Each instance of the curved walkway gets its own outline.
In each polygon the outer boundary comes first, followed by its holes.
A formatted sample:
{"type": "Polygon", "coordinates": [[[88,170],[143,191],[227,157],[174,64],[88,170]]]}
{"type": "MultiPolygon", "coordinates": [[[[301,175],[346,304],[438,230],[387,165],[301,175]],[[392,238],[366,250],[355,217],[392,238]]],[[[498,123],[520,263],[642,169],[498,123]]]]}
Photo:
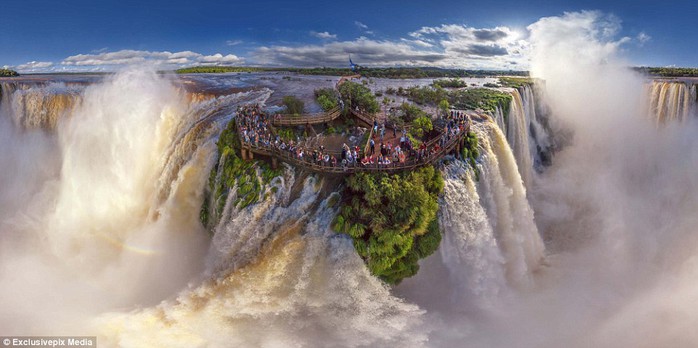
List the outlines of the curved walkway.
{"type": "MultiPolygon", "coordinates": [[[[291,114],[278,114],[272,121],[272,126],[292,126],[320,124],[329,122],[334,120],[341,115],[341,108],[338,106],[328,111],[320,113],[295,115],[291,114]]],[[[346,76],[342,76],[335,86],[336,91],[340,85],[349,80],[362,77],[358,74],[356,75],[346,76]]]]}
{"type": "MultiPolygon", "coordinates": [[[[428,154],[425,159],[419,160],[412,158],[404,162],[394,162],[390,164],[373,164],[363,165],[360,163],[333,166],[330,164],[323,164],[310,160],[310,156],[306,156],[304,160],[292,155],[289,151],[283,150],[270,146],[262,146],[249,143],[242,143],[242,150],[260,155],[269,156],[273,159],[277,159],[282,161],[314,172],[336,174],[347,174],[359,172],[393,172],[414,169],[428,164],[432,164],[440,160],[449,153],[454,150],[459,151],[464,145],[465,138],[470,129],[470,122],[464,130],[452,137],[445,143],[444,147],[433,153],[428,154]]],[[[440,132],[438,136],[426,143],[433,145],[441,138],[444,132],[440,132]]],[[[325,152],[328,154],[338,155],[340,153],[325,152]]],[[[359,158],[363,158],[363,153],[361,153],[359,158]]],[[[243,155],[243,158],[248,156],[243,155]]]]}

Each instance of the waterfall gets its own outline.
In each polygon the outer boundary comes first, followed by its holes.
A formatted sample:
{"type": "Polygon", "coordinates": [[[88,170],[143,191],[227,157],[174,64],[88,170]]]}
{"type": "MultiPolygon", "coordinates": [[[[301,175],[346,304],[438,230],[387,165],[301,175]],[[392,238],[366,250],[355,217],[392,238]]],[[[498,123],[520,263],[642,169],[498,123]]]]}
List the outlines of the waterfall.
{"type": "Polygon", "coordinates": [[[477,125],[473,128],[482,144],[481,174],[478,190],[480,194],[480,201],[487,213],[491,225],[505,260],[505,271],[508,281],[514,284],[529,285],[531,280],[531,272],[537,268],[543,258],[544,246],[535,224],[532,210],[526,198],[526,191],[513,154],[505,137],[499,128],[494,124],[486,122],[477,125]]]}
{"type": "Polygon", "coordinates": [[[80,96],[83,88],[79,86],[67,86],[63,83],[33,84],[3,83],[0,87],[3,91],[0,106],[6,115],[10,115],[17,126],[26,129],[38,128],[47,130],[55,128],[59,119],[74,112],[81,100],[80,96]]]}
{"type": "Polygon", "coordinates": [[[525,112],[532,108],[525,108],[522,97],[518,89],[514,89],[511,93],[512,97],[507,126],[507,139],[510,145],[519,168],[522,180],[527,189],[530,190],[532,184],[533,170],[533,164],[531,147],[532,143],[529,136],[530,113],[525,112]]]}
{"type": "Polygon", "coordinates": [[[506,133],[507,131],[507,119],[504,115],[504,111],[502,110],[501,106],[498,105],[495,110],[493,114],[494,119],[496,123],[501,130],[506,133]]]}
{"type": "Polygon", "coordinates": [[[505,277],[505,260],[488,217],[487,212],[480,202],[480,198],[472,170],[468,170],[465,164],[457,162],[445,168],[444,174],[445,180],[444,192],[439,215],[439,221],[443,234],[442,242],[439,250],[444,264],[448,269],[454,290],[454,301],[459,302],[463,300],[476,298],[480,304],[489,305],[493,304],[507,285],[505,277]]]}
{"type": "MultiPolygon", "coordinates": [[[[215,261],[210,265],[216,270],[208,280],[155,307],[124,313],[104,314],[93,323],[106,346],[129,346],[147,337],[151,346],[189,347],[204,344],[215,347],[234,346],[277,347],[286,346],[321,347],[330,346],[354,347],[375,346],[399,346],[420,347],[426,345],[427,335],[422,320],[424,311],[391,295],[388,287],[371,275],[355,251],[351,239],[334,233],[329,226],[336,212],[329,202],[336,200],[335,193],[325,199],[321,198],[315,176],[305,179],[301,195],[287,206],[283,205],[285,193],[281,189],[264,201],[236,212],[227,212],[217,230],[213,243],[215,261]]],[[[285,178],[275,184],[284,189],[290,189],[285,178]]],[[[293,170],[286,174],[293,176],[293,170]]]]}
{"type": "Polygon", "coordinates": [[[60,108],[50,101],[31,108],[17,108],[13,100],[30,98],[46,101],[66,91],[50,85],[12,86],[3,85],[0,132],[4,153],[0,155],[0,163],[5,169],[1,180],[0,201],[3,226],[0,235],[0,260],[6,267],[0,270],[3,292],[0,305],[21,320],[11,320],[0,315],[0,325],[9,332],[48,333],[83,326],[88,318],[111,309],[155,304],[179,291],[194,277],[198,277],[205,266],[205,255],[211,241],[199,221],[199,213],[209,172],[214,165],[217,133],[239,103],[264,101],[271,92],[265,89],[232,95],[192,104],[170,79],[145,69],[133,69],[105,77],[102,81],[86,87],[74,97],[81,101],[63,111],[53,127],[41,132],[25,131],[24,124],[14,122],[31,114],[39,115],[45,120],[55,119],[50,113],[32,113],[45,108],[60,108]],[[63,301],[49,301],[44,290],[46,282],[51,283],[51,296],[60,296],[63,301]],[[35,299],[35,304],[16,300],[19,295],[35,299]]]}
{"type": "Polygon", "coordinates": [[[499,124],[499,115],[495,114],[495,118],[499,127],[506,135],[515,157],[526,188],[530,191],[536,170],[541,171],[546,162],[552,148],[552,141],[546,119],[541,115],[534,91],[534,87],[530,85],[525,85],[511,91],[512,100],[505,128],[499,124]]]}
{"type": "Polygon", "coordinates": [[[658,124],[674,121],[681,121],[685,120],[690,116],[695,116],[697,107],[696,85],[690,85],[683,82],[669,81],[654,81],[648,86],[649,102],[648,108],[651,116],[655,119],[658,124]]]}

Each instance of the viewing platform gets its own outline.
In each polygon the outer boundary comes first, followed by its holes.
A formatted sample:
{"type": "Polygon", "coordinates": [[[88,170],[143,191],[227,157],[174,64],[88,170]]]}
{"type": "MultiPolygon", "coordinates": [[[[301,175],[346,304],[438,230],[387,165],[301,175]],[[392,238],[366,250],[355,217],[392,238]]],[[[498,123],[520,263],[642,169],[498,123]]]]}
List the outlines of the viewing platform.
{"type": "MultiPolygon", "coordinates": [[[[434,164],[453,151],[458,154],[464,146],[471,122],[467,122],[464,129],[453,135],[448,135],[446,129],[435,127],[438,132],[436,136],[423,144],[430,150],[439,145],[438,150],[429,152],[423,157],[419,159],[412,156],[401,162],[392,162],[388,164],[373,163],[363,164],[359,161],[346,164],[338,163],[333,166],[331,162],[319,161],[314,161],[309,154],[301,158],[286,150],[278,148],[272,145],[268,146],[242,141],[243,137],[238,127],[238,135],[241,140],[241,153],[244,160],[252,160],[255,154],[259,156],[267,156],[271,158],[273,167],[278,167],[278,160],[316,173],[339,174],[350,174],[360,172],[396,172],[409,170],[430,164],[434,164]],[[446,138],[442,146],[437,144],[446,138]]],[[[359,117],[367,123],[372,124],[372,115],[351,112],[354,116],[359,117]]],[[[339,158],[341,152],[324,150],[324,154],[339,158]]],[[[368,150],[368,145],[359,152],[359,158],[363,158],[368,150]]],[[[373,133],[371,128],[370,138],[373,133]]]]}

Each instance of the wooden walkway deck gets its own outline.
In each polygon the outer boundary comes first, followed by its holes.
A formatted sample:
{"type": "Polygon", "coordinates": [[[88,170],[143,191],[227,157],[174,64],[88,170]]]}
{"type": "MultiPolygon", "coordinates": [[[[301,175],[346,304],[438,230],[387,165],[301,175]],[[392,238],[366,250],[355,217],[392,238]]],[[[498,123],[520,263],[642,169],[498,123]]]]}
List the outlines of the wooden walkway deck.
{"type": "MultiPolygon", "coordinates": [[[[282,126],[298,126],[320,124],[331,122],[341,115],[341,108],[338,106],[326,112],[319,113],[295,115],[291,114],[278,114],[272,121],[272,125],[277,127],[282,126]]],[[[345,82],[351,79],[362,77],[358,75],[342,76],[335,86],[335,91],[345,82]]]]}
{"type": "MultiPolygon", "coordinates": [[[[465,130],[450,138],[443,147],[436,152],[429,154],[420,160],[411,158],[403,162],[394,162],[390,164],[380,164],[376,163],[367,165],[359,163],[347,165],[337,164],[337,166],[312,161],[312,155],[307,155],[301,160],[288,151],[269,146],[262,146],[244,142],[240,129],[238,127],[238,137],[241,141],[242,159],[252,159],[254,154],[271,157],[273,165],[276,166],[278,160],[315,172],[333,174],[349,174],[359,172],[394,172],[408,170],[435,163],[454,150],[459,153],[465,143],[465,138],[470,129],[469,121],[465,130]]],[[[341,115],[341,107],[337,107],[324,113],[293,115],[279,115],[272,120],[272,126],[300,126],[326,123],[332,121],[341,115]]],[[[376,117],[350,108],[350,114],[370,127],[369,139],[373,133],[373,123],[376,117]]],[[[434,125],[439,134],[426,143],[427,149],[431,149],[436,143],[440,141],[446,129],[434,125]]],[[[334,88],[338,89],[341,84],[353,78],[361,78],[360,74],[350,76],[342,76],[334,88]]],[[[326,151],[325,154],[332,155],[339,159],[342,151],[326,151]]],[[[358,157],[363,158],[368,149],[368,142],[358,157]]],[[[271,127],[272,133],[275,134],[274,128],[271,127]]]]}
{"type": "MultiPolygon", "coordinates": [[[[435,163],[454,150],[458,153],[465,144],[465,138],[470,128],[470,123],[465,130],[452,137],[446,142],[445,146],[436,152],[428,155],[420,161],[412,158],[404,162],[394,162],[390,164],[375,164],[363,165],[359,163],[344,166],[340,164],[336,166],[322,164],[312,161],[312,155],[306,155],[303,159],[299,159],[290,152],[272,147],[262,146],[241,142],[243,159],[253,158],[253,154],[271,157],[274,164],[279,160],[317,173],[340,174],[348,174],[360,172],[394,172],[414,169],[426,165],[435,163]]],[[[440,132],[438,136],[426,143],[429,148],[440,140],[443,132],[440,132]]],[[[338,159],[340,156],[340,152],[326,151],[324,154],[333,155],[338,159]]],[[[359,157],[363,158],[363,150],[359,157]]]]}

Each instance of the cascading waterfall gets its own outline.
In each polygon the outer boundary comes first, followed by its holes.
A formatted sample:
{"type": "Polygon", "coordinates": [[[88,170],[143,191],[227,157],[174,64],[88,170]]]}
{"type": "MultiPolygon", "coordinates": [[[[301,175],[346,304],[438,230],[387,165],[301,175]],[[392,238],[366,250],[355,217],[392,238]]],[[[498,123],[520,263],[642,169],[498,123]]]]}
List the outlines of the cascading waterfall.
{"type": "Polygon", "coordinates": [[[654,81],[648,86],[649,102],[648,110],[658,124],[662,124],[673,121],[684,121],[690,116],[695,116],[698,103],[695,84],[691,85],[686,83],[673,81],[669,82],[665,81],[654,81]]]}
{"type": "Polygon", "coordinates": [[[500,128],[506,135],[515,157],[527,190],[531,191],[535,171],[541,170],[544,163],[543,156],[548,154],[551,149],[552,144],[549,132],[539,114],[533,86],[525,85],[511,91],[512,99],[507,124],[505,128],[499,125],[499,115],[495,114],[495,118],[500,128]]]}
{"type": "Polygon", "coordinates": [[[369,273],[363,262],[357,255],[349,238],[335,234],[329,227],[336,212],[330,205],[336,198],[334,194],[323,200],[315,177],[308,177],[298,198],[285,205],[295,174],[288,167],[286,174],[271,184],[279,188],[263,202],[238,211],[228,205],[216,232],[212,245],[210,272],[211,278],[159,306],[130,313],[105,314],[94,323],[108,346],[130,346],[147,337],[150,345],[180,347],[204,344],[217,347],[236,346],[278,347],[291,345],[316,347],[333,346],[353,347],[368,346],[423,346],[428,337],[421,320],[424,311],[391,295],[388,288],[369,273]]]}
{"type": "MultiPolygon", "coordinates": [[[[540,264],[544,255],[544,246],[535,224],[532,210],[526,198],[526,191],[513,154],[506,139],[500,129],[493,122],[477,123],[472,127],[481,143],[481,173],[478,188],[479,200],[487,214],[488,220],[499,248],[504,258],[505,274],[509,283],[515,286],[529,286],[532,281],[532,273],[540,264]]],[[[473,226],[482,225],[481,216],[476,208],[473,217],[473,226]]],[[[487,234],[487,227],[483,233],[487,234]]]]}
{"type": "MultiPolygon", "coordinates": [[[[83,326],[88,318],[111,308],[154,304],[178,291],[191,279],[201,273],[209,240],[198,219],[205,185],[216,152],[215,141],[218,131],[239,103],[264,101],[271,93],[267,90],[236,94],[192,105],[169,79],[149,70],[134,69],[118,73],[84,89],[76,98],[81,99],[65,117],[57,117],[55,127],[44,132],[25,132],[23,124],[16,124],[13,120],[40,116],[38,124],[45,124],[53,118],[52,113],[36,109],[7,107],[7,103],[30,89],[35,94],[55,95],[56,88],[37,86],[13,90],[3,85],[3,104],[0,125],[5,152],[0,158],[0,164],[11,169],[4,172],[0,194],[0,204],[14,209],[3,209],[0,261],[7,267],[0,270],[4,296],[0,296],[0,307],[14,315],[0,317],[0,326],[10,332],[43,334],[83,326]],[[26,303],[17,298],[41,298],[46,281],[52,283],[52,291],[61,301],[26,303]],[[31,117],[23,114],[27,109],[33,113],[31,117]]],[[[42,107],[57,107],[51,103],[44,103],[42,107]]],[[[48,101],[50,97],[36,97],[48,101]]]]}
{"type": "Polygon", "coordinates": [[[512,98],[508,120],[507,131],[507,138],[516,159],[520,171],[521,177],[527,189],[530,190],[532,184],[533,170],[533,163],[531,150],[532,142],[529,136],[529,129],[530,117],[525,107],[521,96],[518,89],[515,89],[511,92],[512,98]]]}
{"type": "Polygon", "coordinates": [[[80,94],[83,88],[75,86],[67,86],[61,83],[53,83],[46,85],[33,85],[10,83],[3,83],[0,87],[4,91],[0,104],[0,108],[4,108],[4,113],[11,115],[16,125],[26,129],[38,128],[50,130],[55,128],[59,119],[72,113],[80,103],[80,94]]]}
{"type": "Polygon", "coordinates": [[[493,117],[496,123],[501,130],[506,134],[507,132],[507,124],[506,119],[504,115],[504,111],[502,110],[501,106],[498,105],[493,113],[493,117]]]}
{"type": "Polygon", "coordinates": [[[440,252],[444,265],[448,268],[453,286],[454,302],[477,299],[479,304],[492,305],[507,286],[505,276],[505,260],[499,247],[495,234],[484,207],[480,204],[480,198],[472,169],[468,171],[467,164],[458,162],[446,167],[444,172],[445,182],[443,198],[439,215],[439,220],[443,235],[440,252]]]}

